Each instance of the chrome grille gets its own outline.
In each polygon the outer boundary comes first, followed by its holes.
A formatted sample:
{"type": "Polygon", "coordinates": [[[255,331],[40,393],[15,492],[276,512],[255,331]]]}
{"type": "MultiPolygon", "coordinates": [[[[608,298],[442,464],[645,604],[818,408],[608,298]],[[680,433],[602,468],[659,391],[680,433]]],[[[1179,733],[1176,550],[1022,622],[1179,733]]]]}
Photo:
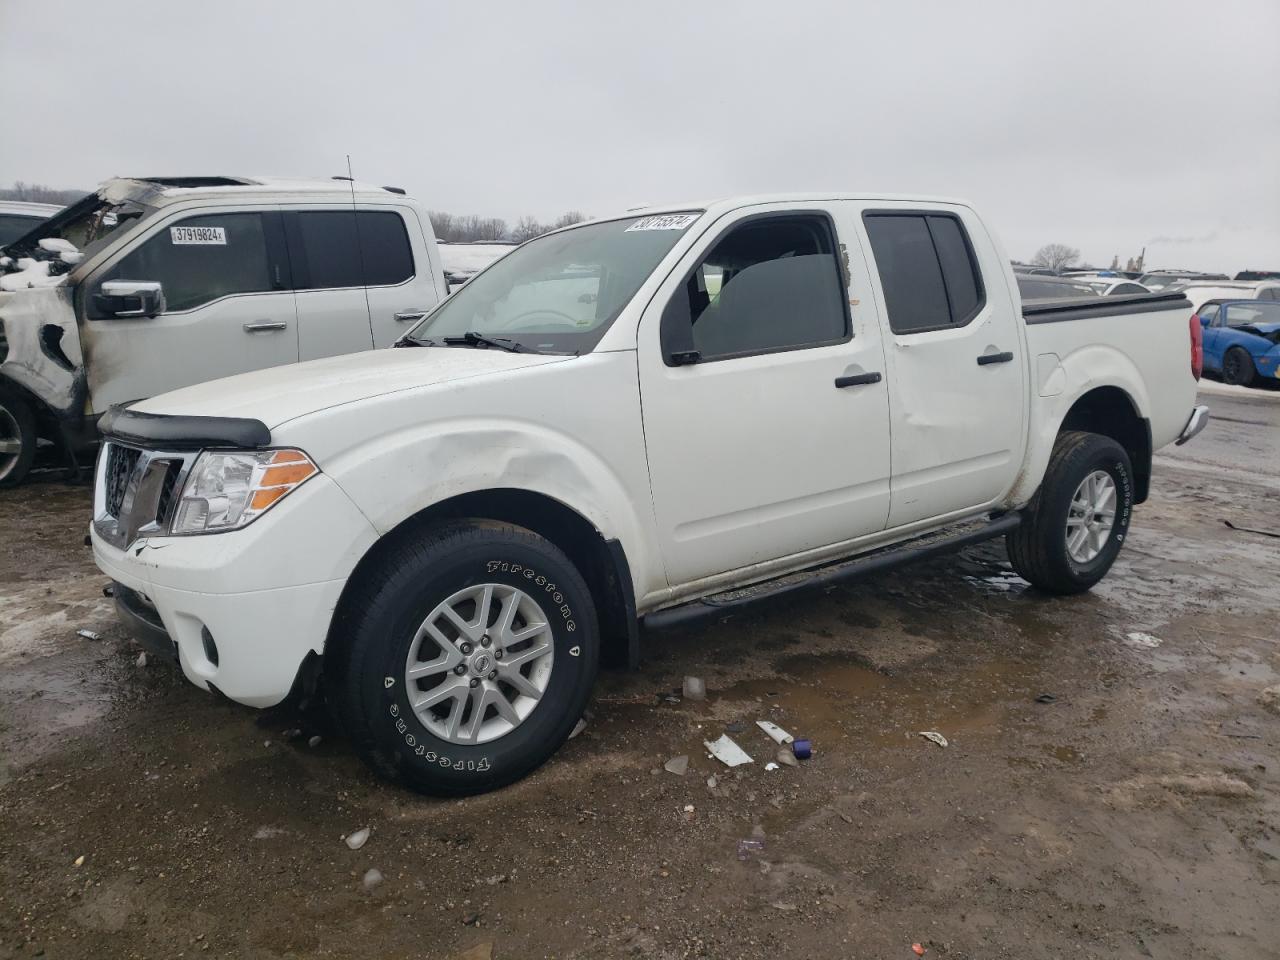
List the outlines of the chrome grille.
{"type": "Polygon", "coordinates": [[[167,467],[157,499],[155,521],[166,529],[172,516],[179,477],[183,469],[184,463],[183,459],[166,461],[167,467]]]}
{"type": "Polygon", "coordinates": [[[104,479],[105,485],[105,504],[107,513],[113,517],[119,517],[131,477],[142,452],[136,449],[113,444],[109,445],[106,458],[104,479]]]}

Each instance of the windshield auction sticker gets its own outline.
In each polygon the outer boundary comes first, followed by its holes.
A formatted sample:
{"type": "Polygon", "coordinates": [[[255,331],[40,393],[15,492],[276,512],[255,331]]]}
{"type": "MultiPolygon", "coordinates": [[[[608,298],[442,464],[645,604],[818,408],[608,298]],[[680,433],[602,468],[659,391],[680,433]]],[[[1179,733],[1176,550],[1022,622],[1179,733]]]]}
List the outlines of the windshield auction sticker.
{"type": "Polygon", "coordinates": [[[627,227],[625,232],[657,230],[682,230],[689,226],[700,215],[696,214],[673,214],[647,217],[639,220],[627,227]]]}
{"type": "Polygon", "coordinates": [[[227,245],[225,228],[214,226],[176,226],[170,228],[171,242],[175,245],[227,245]]]}

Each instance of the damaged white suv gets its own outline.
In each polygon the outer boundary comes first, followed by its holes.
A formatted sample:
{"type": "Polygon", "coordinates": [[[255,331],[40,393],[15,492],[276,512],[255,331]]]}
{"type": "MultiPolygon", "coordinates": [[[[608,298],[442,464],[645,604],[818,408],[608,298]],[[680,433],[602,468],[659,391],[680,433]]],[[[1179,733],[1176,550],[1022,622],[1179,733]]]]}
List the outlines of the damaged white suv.
{"type": "Polygon", "coordinates": [[[1179,294],[1020,303],[1009,261],[977,214],[965,203],[875,196],[755,197],[625,215],[546,234],[510,252],[441,304],[393,348],[266,371],[181,390],[106,415],[91,529],[95,561],[114,581],[119,614],[139,639],[174,658],[194,684],[257,708],[324,692],[357,750],[381,774],[423,792],[464,795],[511,783],[552,756],[583,713],[601,657],[636,664],[642,624],[653,628],[1003,535],[1016,571],[1053,594],[1086,591],[1110,569],[1150,483],[1153,449],[1195,436],[1208,417],[1195,403],[1201,328],[1179,294]]]}
{"type": "Polygon", "coordinates": [[[60,445],[70,457],[94,439],[95,422],[108,407],[233,374],[389,345],[448,293],[428,213],[398,189],[359,185],[346,180],[291,180],[237,177],[115,179],[5,245],[0,254],[0,487],[19,483],[32,464],[40,437],[60,445]]]}

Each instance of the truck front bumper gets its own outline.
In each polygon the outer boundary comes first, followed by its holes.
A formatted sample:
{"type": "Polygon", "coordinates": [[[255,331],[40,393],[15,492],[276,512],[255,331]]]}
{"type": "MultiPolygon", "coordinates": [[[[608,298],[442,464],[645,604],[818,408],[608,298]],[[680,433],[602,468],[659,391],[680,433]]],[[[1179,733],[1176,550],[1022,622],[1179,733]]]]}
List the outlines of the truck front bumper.
{"type": "Polygon", "coordinates": [[[1207,426],[1210,418],[1209,408],[1205,405],[1198,405],[1193,408],[1191,415],[1174,445],[1182,445],[1193,438],[1207,426]]]}
{"type": "Polygon", "coordinates": [[[105,574],[125,589],[115,596],[121,622],[148,649],[176,657],[186,678],[203,689],[213,688],[235,701],[254,707],[274,706],[286,697],[308,653],[323,654],[332,616],[351,570],[377,538],[371,525],[338,486],[321,474],[298,489],[278,506],[240,531],[196,536],[141,538],[122,550],[105,541],[93,523],[90,530],[95,562],[105,574]]]}

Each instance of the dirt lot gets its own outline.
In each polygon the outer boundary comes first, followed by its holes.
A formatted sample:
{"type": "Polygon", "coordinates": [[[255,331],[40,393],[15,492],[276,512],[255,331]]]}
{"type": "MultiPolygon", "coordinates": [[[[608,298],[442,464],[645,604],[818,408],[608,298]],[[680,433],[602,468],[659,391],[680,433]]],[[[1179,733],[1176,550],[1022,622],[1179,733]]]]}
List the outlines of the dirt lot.
{"type": "Polygon", "coordinates": [[[162,663],[135,666],[138,650],[118,629],[83,540],[90,492],[52,477],[0,496],[0,953],[0,957],[468,958],[908,958],[916,941],[933,957],[1259,958],[1280,956],[1280,719],[1259,697],[1280,679],[1280,541],[1223,524],[1280,532],[1280,396],[1218,389],[1207,398],[1218,418],[1194,444],[1159,455],[1152,499],[1139,510],[1118,567],[1093,594],[1067,600],[1039,596],[1010,573],[998,545],[693,630],[648,636],[642,671],[602,676],[586,730],[534,777],[496,794],[460,801],[425,800],[375,782],[339,736],[285,738],[288,721],[216,703],[162,663]],[[764,717],[814,741],[813,759],[766,772],[774,748],[752,723],[764,717]],[[730,772],[707,756],[700,743],[736,726],[755,763],[730,772]],[[671,704],[658,699],[689,674],[706,678],[708,701],[671,704]],[[372,839],[353,853],[342,836],[367,825],[372,839]],[[691,757],[683,778],[661,769],[677,754],[691,757]],[[764,848],[737,856],[738,840],[756,836],[764,848]],[[917,735],[924,729],[946,734],[945,750],[917,735]],[[361,879],[373,867],[386,878],[369,892],[361,879]]]}

